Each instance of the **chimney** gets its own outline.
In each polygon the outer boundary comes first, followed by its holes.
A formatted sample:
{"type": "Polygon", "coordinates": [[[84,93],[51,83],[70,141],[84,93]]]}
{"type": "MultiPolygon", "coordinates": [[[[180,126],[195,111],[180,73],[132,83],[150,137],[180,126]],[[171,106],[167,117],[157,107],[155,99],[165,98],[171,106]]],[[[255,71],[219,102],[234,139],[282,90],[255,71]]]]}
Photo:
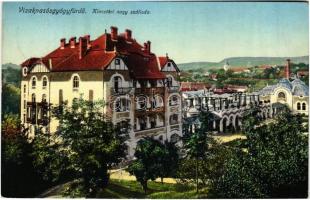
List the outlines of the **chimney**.
{"type": "Polygon", "coordinates": [[[111,39],[113,40],[117,40],[118,32],[118,28],[113,26],[111,26],[111,39]]]}
{"type": "Polygon", "coordinates": [[[65,48],[66,39],[64,38],[63,37],[60,41],[60,48],[63,49],[65,48]]]}
{"type": "Polygon", "coordinates": [[[83,37],[80,37],[79,40],[79,59],[82,59],[83,57],[86,53],[88,47],[87,44],[87,38],[83,37]]]}
{"type": "Polygon", "coordinates": [[[48,61],[49,61],[49,67],[51,71],[52,69],[52,59],[50,57],[48,61]]]}
{"type": "Polygon", "coordinates": [[[290,78],[290,59],[285,60],[287,61],[287,63],[285,69],[285,78],[288,79],[290,78]]]}
{"type": "Polygon", "coordinates": [[[113,51],[113,44],[111,38],[111,34],[107,33],[106,35],[105,42],[105,51],[113,51]]]}
{"type": "Polygon", "coordinates": [[[90,49],[91,45],[90,44],[90,35],[85,35],[84,38],[86,39],[87,49],[87,50],[90,49]]]}
{"type": "Polygon", "coordinates": [[[144,43],[144,50],[146,53],[150,53],[151,51],[151,42],[150,41],[146,41],[148,42],[144,43]]]}
{"type": "Polygon", "coordinates": [[[69,41],[70,44],[70,48],[75,48],[76,41],[76,37],[71,37],[69,41]]]}
{"type": "Polygon", "coordinates": [[[125,32],[125,39],[127,40],[131,40],[132,38],[132,31],[128,29],[126,29],[125,32]]]}

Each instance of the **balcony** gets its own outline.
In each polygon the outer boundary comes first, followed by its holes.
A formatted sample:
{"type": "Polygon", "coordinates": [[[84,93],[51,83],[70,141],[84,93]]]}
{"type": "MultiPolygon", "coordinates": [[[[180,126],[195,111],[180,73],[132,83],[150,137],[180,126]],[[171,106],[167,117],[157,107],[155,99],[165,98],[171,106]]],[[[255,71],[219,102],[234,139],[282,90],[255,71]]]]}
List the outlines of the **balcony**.
{"type": "Polygon", "coordinates": [[[168,89],[169,94],[170,93],[179,92],[180,88],[179,86],[169,86],[171,87],[167,87],[168,89]]]}
{"type": "Polygon", "coordinates": [[[155,87],[151,88],[135,88],[135,94],[154,94],[152,93],[157,94],[164,94],[165,90],[165,88],[163,87],[155,87]]]}
{"type": "Polygon", "coordinates": [[[165,132],[165,130],[166,130],[164,126],[162,127],[158,127],[149,129],[139,130],[134,131],[136,132],[135,135],[136,137],[140,137],[151,136],[160,134],[165,132]]]}
{"type": "Polygon", "coordinates": [[[156,107],[158,108],[153,108],[137,109],[135,111],[135,116],[142,116],[146,114],[153,114],[160,113],[165,111],[165,107],[156,107]]]}
{"type": "Polygon", "coordinates": [[[110,93],[111,91],[111,95],[122,95],[129,94],[132,90],[134,88],[130,87],[123,87],[119,88],[115,89],[117,88],[111,88],[110,93]]]}

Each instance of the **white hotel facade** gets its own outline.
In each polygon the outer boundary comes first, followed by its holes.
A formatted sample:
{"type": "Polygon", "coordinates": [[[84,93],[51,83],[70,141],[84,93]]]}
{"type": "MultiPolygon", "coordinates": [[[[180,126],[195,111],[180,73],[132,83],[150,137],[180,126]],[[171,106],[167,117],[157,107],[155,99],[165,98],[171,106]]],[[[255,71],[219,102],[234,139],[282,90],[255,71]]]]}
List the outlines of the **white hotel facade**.
{"type": "Polygon", "coordinates": [[[54,133],[59,125],[57,120],[52,117],[48,107],[60,106],[67,100],[69,107],[74,100],[81,97],[86,100],[95,101],[101,100],[114,102],[112,107],[104,106],[104,113],[115,123],[128,120],[132,128],[129,135],[129,156],[133,156],[137,141],[146,136],[150,136],[162,141],[168,140],[178,141],[182,134],[181,98],[177,78],[179,70],[176,64],[168,56],[158,57],[151,52],[151,42],[148,41],[141,46],[132,36],[131,30],[125,29],[125,33],[119,34],[117,27],[111,27],[111,32],[103,34],[94,40],[90,40],[90,35],[80,37],[78,41],[73,36],[67,43],[65,39],[61,39],[59,47],[47,55],[41,58],[30,58],[21,64],[22,70],[21,93],[21,121],[25,128],[29,128],[29,134],[33,137],[36,128],[41,127],[46,131],[54,133]]]}

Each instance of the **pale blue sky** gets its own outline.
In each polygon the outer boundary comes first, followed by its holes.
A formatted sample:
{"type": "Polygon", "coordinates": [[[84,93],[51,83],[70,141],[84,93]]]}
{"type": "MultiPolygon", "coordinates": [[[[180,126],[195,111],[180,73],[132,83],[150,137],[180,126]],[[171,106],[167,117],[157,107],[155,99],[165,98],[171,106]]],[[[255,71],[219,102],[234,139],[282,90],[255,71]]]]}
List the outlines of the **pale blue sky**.
{"type": "Polygon", "coordinates": [[[68,39],[72,36],[78,37],[89,33],[92,40],[104,33],[105,28],[109,31],[111,25],[117,26],[122,33],[127,27],[133,31],[133,36],[138,42],[142,43],[148,40],[152,41],[152,51],[157,55],[165,55],[166,51],[177,63],[200,61],[219,61],[227,57],[244,56],[301,56],[308,55],[309,34],[308,7],[307,3],[279,2],[259,2],[253,3],[243,2],[147,2],[42,2],[33,3],[29,2],[16,3],[7,1],[3,5],[3,48],[2,63],[10,62],[19,64],[29,57],[41,57],[59,46],[59,39],[64,37],[68,39]],[[32,8],[86,8],[87,14],[83,15],[69,15],[25,14],[19,13],[19,7],[32,8]],[[129,15],[125,16],[115,15],[92,14],[93,8],[104,9],[127,10],[149,10],[151,15],[129,15]]]}

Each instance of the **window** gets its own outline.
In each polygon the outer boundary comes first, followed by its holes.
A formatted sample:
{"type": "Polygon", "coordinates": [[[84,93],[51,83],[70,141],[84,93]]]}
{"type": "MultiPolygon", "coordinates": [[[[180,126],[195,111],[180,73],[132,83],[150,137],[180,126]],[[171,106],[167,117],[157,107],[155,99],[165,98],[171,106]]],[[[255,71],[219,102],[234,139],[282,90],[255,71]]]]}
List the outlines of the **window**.
{"type": "Polygon", "coordinates": [[[302,110],[306,110],[306,103],[302,103],[302,110]]]}
{"type": "Polygon", "coordinates": [[[46,102],[46,98],[47,98],[45,93],[44,95],[43,93],[42,98],[42,102],[46,102]]]}
{"type": "Polygon", "coordinates": [[[36,85],[36,78],[34,76],[32,79],[32,88],[35,89],[36,85]]]}
{"type": "Polygon", "coordinates": [[[74,76],[73,81],[73,89],[78,89],[79,87],[79,77],[78,76],[74,76]]]}
{"type": "Polygon", "coordinates": [[[150,116],[150,122],[151,128],[155,128],[156,126],[156,119],[153,115],[151,118],[150,116]]]}
{"type": "Polygon", "coordinates": [[[167,64],[167,67],[171,67],[171,63],[169,61],[167,64]]]}
{"type": "Polygon", "coordinates": [[[118,59],[115,59],[115,65],[120,65],[120,59],[116,58],[118,59]]]}
{"type": "Polygon", "coordinates": [[[297,105],[297,110],[301,110],[301,103],[298,102],[297,105]]]}
{"type": "Polygon", "coordinates": [[[144,118],[140,118],[139,120],[140,126],[140,130],[145,130],[147,128],[146,125],[146,120],[144,118]]]}
{"type": "Polygon", "coordinates": [[[117,98],[115,101],[115,111],[118,112],[125,112],[130,110],[130,100],[126,98],[117,98]]]}
{"type": "Polygon", "coordinates": [[[147,101],[146,97],[141,96],[139,97],[138,98],[137,105],[138,103],[137,108],[140,109],[146,109],[146,101],[147,101]]]}
{"type": "Polygon", "coordinates": [[[284,93],[282,92],[281,91],[278,95],[278,98],[281,99],[285,99],[286,98],[284,93]]]}
{"type": "Polygon", "coordinates": [[[32,102],[35,103],[36,102],[36,98],[34,92],[32,95],[32,102]]]}
{"type": "Polygon", "coordinates": [[[63,90],[60,89],[59,92],[59,104],[60,106],[63,102],[63,90]]]}
{"type": "Polygon", "coordinates": [[[43,77],[43,81],[42,84],[44,90],[47,86],[47,78],[45,77],[43,77]]]}
{"type": "Polygon", "coordinates": [[[23,88],[23,92],[26,93],[26,85],[24,85],[23,88]]]}
{"type": "Polygon", "coordinates": [[[170,116],[170,125],[177,124],[178,124],[178,115],[176,114],[174,114],[170,116]]]}
{"type": "Polygon", "coordinates": [[[24,109],[26,109],[27,105],[26,100],[24,100],[24,107],[23,105],[24,109]]]}
{"type": "Polygon", "coordinates": [[[167,80],[167,87],[171,87],[172,85],[172,77],[168,77],[167,80]]]}
{"type": "Polygon", "coordinates": [[[114,84],[113,83],[114,87],[114,91],[117,92],[118,92],[120,87],[121,87],[122,83],[122,80],[120,76],[115,76],[113,80],[114,84]]]}
{"type": "Polygon", "coordinates": [[[178,105],[179,104],[178,100],[178,96],[175,95],[171,97],[169,101],[170,106],[178,105]]]}
{"type": "Polygon", "coordinates": [[[93,90],[89,90],[89,101],[92,102],[93,102],[93,90]]]}

